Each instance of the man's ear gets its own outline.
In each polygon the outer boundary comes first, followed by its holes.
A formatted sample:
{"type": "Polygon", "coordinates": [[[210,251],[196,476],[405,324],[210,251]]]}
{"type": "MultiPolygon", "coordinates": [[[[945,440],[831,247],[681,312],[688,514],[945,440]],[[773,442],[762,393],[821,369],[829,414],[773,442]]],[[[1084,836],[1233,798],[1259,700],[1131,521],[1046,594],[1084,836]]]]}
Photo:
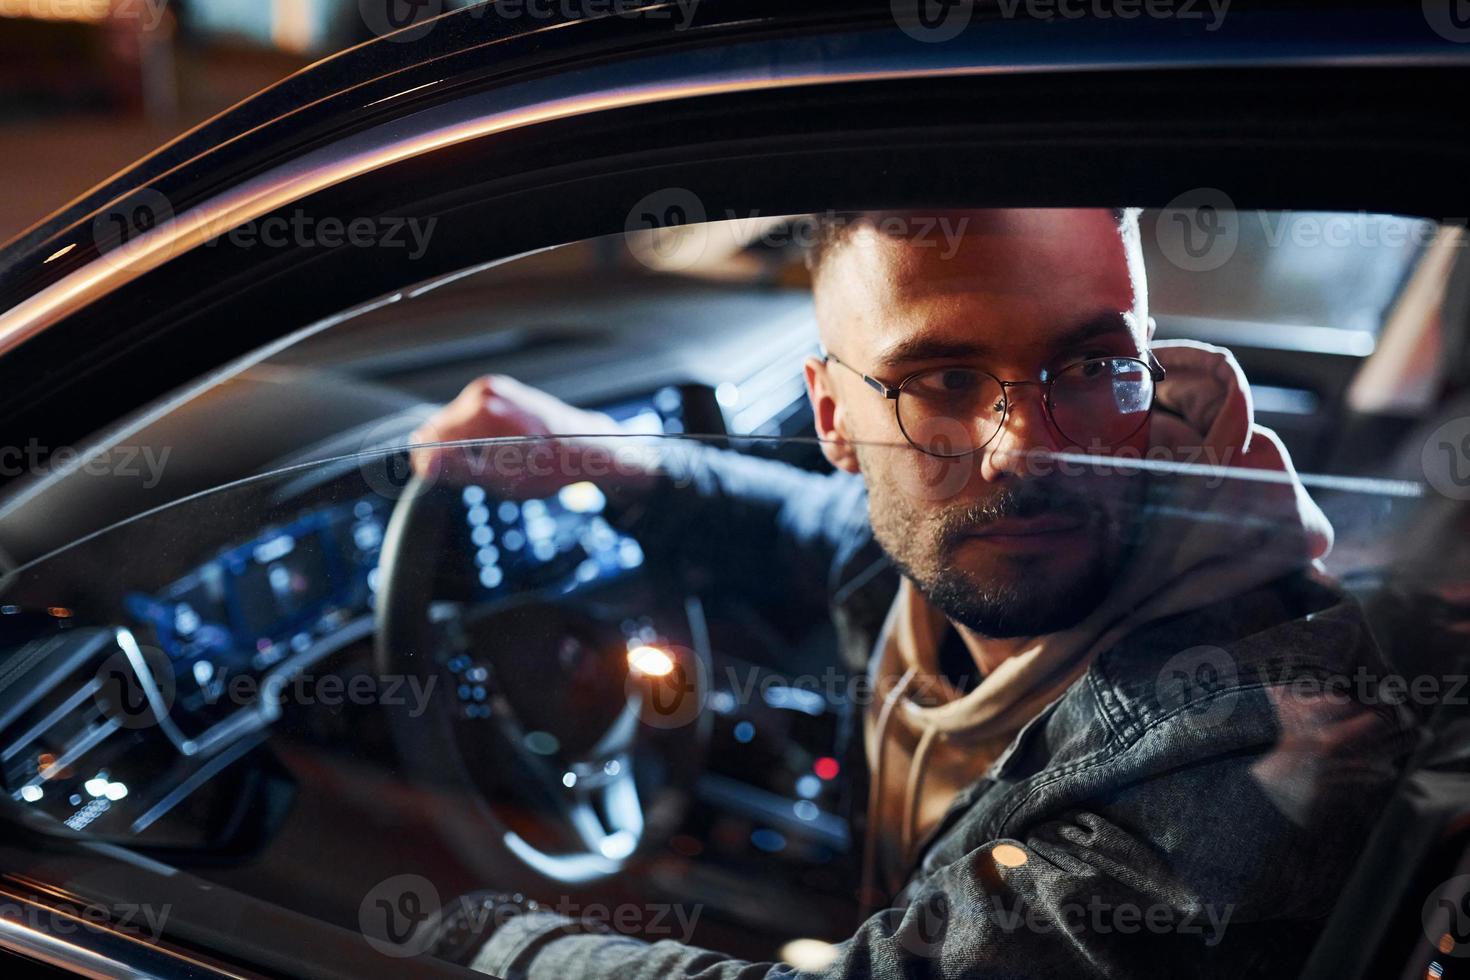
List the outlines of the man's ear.
{"type": "Polygon", "coordinates": [[[837,394],[833,389],[826,365],[819,357],[808,357],[803,365],[807,389],[814,416],[815,428],[825,456],[834,467],[849,473],[859,473],[860,469],[856,451],[848,436],[848,429],[837,394]]]}

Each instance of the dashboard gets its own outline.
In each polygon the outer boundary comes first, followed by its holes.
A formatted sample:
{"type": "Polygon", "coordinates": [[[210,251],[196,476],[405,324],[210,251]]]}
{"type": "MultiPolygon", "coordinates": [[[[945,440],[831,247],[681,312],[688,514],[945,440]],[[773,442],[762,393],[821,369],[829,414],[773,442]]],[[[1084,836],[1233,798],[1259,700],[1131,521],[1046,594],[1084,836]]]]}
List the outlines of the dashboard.
{"type": "Polygon", "coordinates": [[[229,694],[242,688],[236,678],[267,678],[305,667],[370,630],[379,556],[390,502],[373,494],[348,503],[308,509],[284,526],[265,528],[254,539],[229,547],[154,593],[127,592],[124,604],[137,637],[166,654],[181,716],[208,727],[187,733],[186,748],[190,753],[208,751],[243,726],[229,724],[234,710],[261,712],[265,705],[235,707],[229,694]]]}
{"type": "MultiPolygon", "coordinates": [[[[303,731],[349,756],[382,758],[390,750],[368,726],[341,725],[325,700],[305,711],[291,686],[303,679],[348,678],[371,667],[381,558],[396,500],[355,461],[320,466],[146,516],[26,571],[0,608],[0,781],[11,805],[35,818],[176,860],[241,860],[270,846],[314,788],[292,761],[303,731]]],[[[851,719],[820,695],[785,685],[771,667],[780,664],[781,643],[718,596],[693,597],[698,585],[670,583],[634,533],[620,528],[601,489],[582,481],[539,499],[503,500],[474,485],[454,489],[453,519],[433,571],[454,603],[488,610],[527,600],[590,609],[620,625],[629,643],[662,636],[714,645],[716,671],[708,705],[714,720],[709,766],[697,783],[698,800],[672,846],[704,870],[687,881],[705,900],[755,855],[789,864],[798,876],[826,867],[852,846],[843,812],[851,719]]],[[[627,426],[651,433],[684,431],[690,411],[717,411],[712,391],[667,388],[602,406],[627,426]]],[[[489,717],[494,696],[472,649],[443,664],[458,726],[489,717]]]]}
{"type": "MultiPolygon", "coordinates": [[[[230,546],[157,591],[127,593],[124,603],[135,637],[166,654],[173,681],[173,703],[194,728],[184,731],[180,746],[189,753],[206,752],[274,718],[273,695],[290,678],[371,632],[378,589],[378,565],[392,502],[375,492],[348,502],[306,509],[288,524],[265,528],[254,539],[230,546]],[[242,706],[240,693],[258,690],[262,697],[242,706]]],[[[475,603],[546,591],[564,596],[637,570],[645,559],[637,540],[615,530],[602,514],[606,499],[593,482],[567,486],[553,497],[520,501],[489,499],[482,486],[466,486],[459,492],[462,526],[458,535],[461,563],[472,578],[475,603]]]]}
{"type": "MultiPolygon", "coordinates": [[[[206,555],[155,588],[123,588],[111,622],[83,623],[84,610],[50,601],[41,611],[14,603],[0,608],[0,638],[37,633],[29,642],[7,643],[9,672],[0,685],[14,700],[0,710],[4,786],[14,801],[45,813],[73,829],[173,845],[206,845],[218,835],[161,833],[160,820],[248,753],[280,717],[291,683],[346,648],[369,641],[373,632],[381,552],[395,499],[363,485],[384,486],[355,467],[344,473],[325,467],[319,479],[288,483],[273,494],[287,498],[275,507],[239,505],[227,527],[253,511],[290,513],[206,555]],[[142,775],[162,768],[162,779],[142,775]]],[[[448,544],[458,551],[449,578],[469,591],[459,598],[480,605],[543,593],[566,599],[637,572],[645,558],[637,540],[614,529],[602,513],[607,502],[595,484],[583,481],[542,499],[496,500],[474,485],[458,490],[459,527],[448,544]]],[[[650,428],[679,418],[678,406],[665,396],[661,413],[654,397],[613,406],[620,415],[650,428]]],[[[461,711],[470,718],[487,711],[483,686],[457,685],[461,711]]],[[[233,811],[212,820],[219,834],[241,821],[233,811]]],[[[119,532],[130,539],[150,537],[146,526],[119,532]]],[[[181,514],[169,522],[175,531],[188,518],[181,514]]],[[[21,592],[36,591],[36,582],[22,582],[21,592]]]]}

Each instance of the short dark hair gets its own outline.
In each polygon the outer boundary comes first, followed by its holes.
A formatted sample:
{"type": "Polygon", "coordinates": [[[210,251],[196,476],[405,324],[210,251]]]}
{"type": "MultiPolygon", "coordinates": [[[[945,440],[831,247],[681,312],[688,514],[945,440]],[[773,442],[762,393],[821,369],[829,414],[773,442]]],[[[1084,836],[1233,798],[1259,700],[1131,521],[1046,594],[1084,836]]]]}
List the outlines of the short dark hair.
{"type": "MultiPolygon", "coordinates": [[[[876,211],[829,211],[810,215],[812,228],[805,254],[806,265],[814,282],[826,261],[837,248],[848,241],[857,229],[866,225],[881,231],[880,218],[888,212],[876,211]]],[[[1137,241],[1139,208],[1110,208],[1126,244],[1130,248],[1137,241]]],[[[918,215],[922,212],[901,212],[918,215]]]]}

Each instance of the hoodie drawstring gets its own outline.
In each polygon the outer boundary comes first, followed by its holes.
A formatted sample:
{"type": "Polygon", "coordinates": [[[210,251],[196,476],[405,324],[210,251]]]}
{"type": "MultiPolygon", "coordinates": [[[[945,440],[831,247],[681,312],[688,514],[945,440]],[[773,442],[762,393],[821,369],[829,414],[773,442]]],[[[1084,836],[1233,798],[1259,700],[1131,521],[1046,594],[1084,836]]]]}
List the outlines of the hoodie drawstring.
{"type": "Polygon", "coordinates": [[[875,724],[874,743],[875,747],[865,835],[863,866],[859,899],[864,917],[878,907],[873,897],[877,894],[876,877],[879,817],[884,771],[886,736],[893,712],[900,699],[905,695],[917,672],[916,668],[908,667],[885,697],[875,724]]]}
{"type": "Polygon", "coordinates": [[[906,861],[913,850],[915,843],[915,829],[923,778],[926,770],[927,756],[938,731],[935,727],[926,725],[919,739],[907,777],[905,792],[905,801],[900,830],[900,860],[906,861]]]}

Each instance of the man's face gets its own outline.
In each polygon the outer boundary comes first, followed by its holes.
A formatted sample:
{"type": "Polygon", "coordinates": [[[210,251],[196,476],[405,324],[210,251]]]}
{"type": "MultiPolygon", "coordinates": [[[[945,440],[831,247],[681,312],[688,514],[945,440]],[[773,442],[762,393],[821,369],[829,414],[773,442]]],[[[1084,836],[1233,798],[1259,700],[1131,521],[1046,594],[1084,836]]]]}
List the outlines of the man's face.
{"type": "MultiPolygon", "coordinates": [[[[899,427],[893,404],[841,366],[812,361],[807,372],[819,429],[834,464],[865,476],[871,521],[878,541],[905,574],[950,618],[984,635],[1009,638],[1054,632],[1077,623],[1105,597],[1131,544],[1143,479],[1135,475],[1105,475],[1059,464],[1043,454],[1067,450],[1116,451],[1118,444],[1077,446],[1048,419],[1039,386],[1010,388],[1004,426],[978,453],[954,459],[937,459],[911,448],[899,427]]],[[[884,218],[899,235],[857,231],[833,247],[816,282],[816,308],[824,344],[840,361],[893,387],[917,372],[944,367],[980,368],[1005,381],[1034,381],[1091,356],[1141,354],[1147,313],[1141,270],[1132,270],[1111,211],[1046,211],[949,212],[942,217],[964,233],[956,243],[937,234],[921,235],[923,221],[901,215],[884,218]]],[[[1148,445],[1145,425],[1123,444],[1140,453],[1148,445]]]]}

